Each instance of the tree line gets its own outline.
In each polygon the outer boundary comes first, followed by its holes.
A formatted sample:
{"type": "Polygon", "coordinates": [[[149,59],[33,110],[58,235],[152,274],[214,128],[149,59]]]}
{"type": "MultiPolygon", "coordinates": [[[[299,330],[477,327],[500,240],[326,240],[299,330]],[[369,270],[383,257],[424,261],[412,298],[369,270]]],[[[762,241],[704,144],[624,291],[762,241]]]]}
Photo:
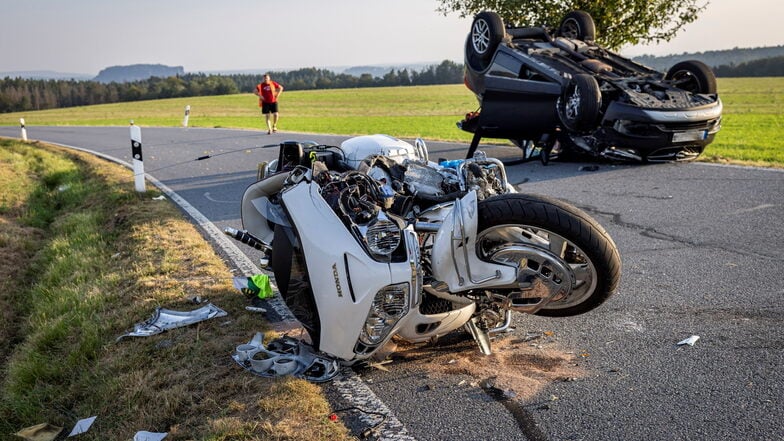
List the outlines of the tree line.
{"type": "MultiPolygon", "coordinates": [[[[6,77],[0,81],[0,113],[135,101],[183,97],[223,95],[252,92],[257,84],[262,81],[263,74],[206,75],[200,72],[162,78],[154,77],[144,80],[123,83],[113,82],[107,84],[94,81],[62,80],[40,80],[6,77]]],[[[461,83],[463,79],[463,65],[446,60],[439,64],[429,66],[419,71],[404,69],[392,70],[380,77],[367,74],[357,76],[336,73],[326,69],[306,68],[291,71],[269,72],[271,76],[288,90],[297,90],[447,84],[461,83]]]]}
{"type": "Polygon", "coordinates": [[[714,68],[716,75],[720,77],[757,77],[784,76],[784,56],[773,57],[750,61],[737,64],[723,65],[714,68]]]}

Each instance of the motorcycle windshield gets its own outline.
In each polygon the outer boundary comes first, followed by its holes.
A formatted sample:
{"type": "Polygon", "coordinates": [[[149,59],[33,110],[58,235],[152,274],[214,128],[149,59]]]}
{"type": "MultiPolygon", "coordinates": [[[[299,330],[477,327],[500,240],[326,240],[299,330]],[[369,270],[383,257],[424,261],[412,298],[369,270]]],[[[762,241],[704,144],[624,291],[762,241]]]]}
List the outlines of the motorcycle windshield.
{"type": "Polygon", "coordinates": [[[272,203],[266,196],[254,199],[251,202],[258,212],[268,220],[276,224],[288,227],[291,227],[289,220],[283,208],[280,204],[272,203]]]}

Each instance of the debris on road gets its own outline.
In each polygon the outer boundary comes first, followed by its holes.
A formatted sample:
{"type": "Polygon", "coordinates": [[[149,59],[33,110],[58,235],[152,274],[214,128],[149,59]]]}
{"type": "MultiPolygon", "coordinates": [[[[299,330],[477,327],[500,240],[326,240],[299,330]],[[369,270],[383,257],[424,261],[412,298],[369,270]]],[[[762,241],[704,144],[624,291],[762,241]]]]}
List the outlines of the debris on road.
{"type": "Polygon", "coordinates": [[[700,337],[697,335],[692,335],[692,336],[677,343],[678,346],[689,345],[689,346],[693,346],[700,337]]]}
{"type": "Polygon", "coordinates": [[[14,434],[15,435],[23,439],[30,441],[54,441],[63,429],[62,427],[54,426],[48,423],[42,423],[40,424],[22,429],[14,434]]]}
{"type": "Polygon", "coordinates": [[[233,286],[238,289],[249,298],[269,299],[273,297],[274,293],[271,287],[269,276],[265,274],[257,274],[250,277],[233,277],[233,286]]]}
{"type": "Polygon", "coordinates": [[[148,321],[134,325],[134,330],[117,338],[118,341],[126,337],[146,337],[158,334],[168,330],[189,325],[217,317],[222,317],[228,315],[225,311],[211,303],[200,308],[187,312],[178,311],[160,308],[156,308],[154,314],[148,321]]]}
{"type": "Polygon", "coordinates": [[[133,441],[160,441],[164,439],[169,433],[159,433],[144,431],[139,431],[134,435],[133,441]]]}
{"type": "Polygon", "coordinates": [[[87,432],[90,428],[96,419],[96,415],[88,418],[82,419],[77,422],[68,436],[71,437],[87,432]]]}

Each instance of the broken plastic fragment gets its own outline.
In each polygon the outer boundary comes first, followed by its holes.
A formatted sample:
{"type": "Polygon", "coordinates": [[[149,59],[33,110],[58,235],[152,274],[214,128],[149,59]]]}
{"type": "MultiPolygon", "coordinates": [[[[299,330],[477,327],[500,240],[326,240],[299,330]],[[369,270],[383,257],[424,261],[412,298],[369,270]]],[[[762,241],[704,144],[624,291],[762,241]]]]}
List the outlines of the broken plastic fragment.
{"type": "Polygon", "coordinates": [[[268,345],[263,345],[263,334],[258,332],[247,344],[237,345],[233,358],[240,366],[254,374],[265,377],[277,377],[290,375],[315,382],[324,382],[333,379],[339,372],[340,366],[336,360],[316,353],[312,347],[302,341],[286,336],[270,341],[268,345]]]}
{"type": "Polygon", "coordinates": [[[239,289],[244,294],[250,298],[257,297],[261,299],[267,299],[273,297],[274,294],[270,283],[269,276],[265,274],[257,274],[250,277],[234,277],[233,281],[235,288],[239,289]]]}
{"type": "Polygon", "coordinates": [[[156,197],[151,198],[154,200],[166,200],[166,197],[164,195],[160,195],[156,197]]]}
{"type": "Polygon", "coordinates": [[[88,418],[82,419],[77,422],[72,430],[68,436],[69,437],[75,436],[83,433],[87,432],[97,417],[93,416],[88,418]]]}
{"type": "Polygon", "coordinates": [[[133,441],[160,441],[164,439],[169,433],[159,433],[143,431],[139,431],[134,435],[133,441]]]}
{"type": "Polygon", "coordinates": [[[145,337],[158,334],[168,330],[189,325],[217,317],[222,317],[228,315],[225,311],[209,302],[208,304],[198,309],[188,312],[157,308],[152,317],[148,321],[141,323],[135,325],[133,331],[118,337],[118,341],[125,337],[145,337]]]}
{"type": "Polygon", "coordinates": [[[25,440],[34,441],[52,441],[62,432],[63,428],[61,427],[54,426],[48,423],[44,423],[25,428],[13,434],[25,440]]]}
{"type": "Polygon", "coordinates": [[[692,335],[692,336],[677,343],[678,346],[686,345],[693,346],[700,337],[697,335],[692,335]]]}

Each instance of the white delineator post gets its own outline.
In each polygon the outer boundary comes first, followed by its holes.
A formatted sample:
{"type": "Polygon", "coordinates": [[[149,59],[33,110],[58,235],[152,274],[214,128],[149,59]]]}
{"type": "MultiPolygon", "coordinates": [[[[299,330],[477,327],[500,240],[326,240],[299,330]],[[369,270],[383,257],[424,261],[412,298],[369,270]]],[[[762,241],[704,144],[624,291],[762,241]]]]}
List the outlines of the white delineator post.
{"type": "Polygon", "coordinates": [[[141,127],[134,125],[133,121],[130,122],[130,133],[133,161],[133,169],[135,180],[135,190],[138,192],[146,192],[143,161],[142,150],[142,144],[141,127]]]}
{"type": "Polygon", "coordinates": [[[182,122],[183,127],[188,127],[189,116],[190,112],[190,105],[186,105],[185,108],[185,112],[184,116],[183,123],[182,122]]]}
{"type": "Polygon", "coordinates": [[[24,118],[20,118],[21,134],[21,139],[24,141],[28,141],[24,118]]]}

